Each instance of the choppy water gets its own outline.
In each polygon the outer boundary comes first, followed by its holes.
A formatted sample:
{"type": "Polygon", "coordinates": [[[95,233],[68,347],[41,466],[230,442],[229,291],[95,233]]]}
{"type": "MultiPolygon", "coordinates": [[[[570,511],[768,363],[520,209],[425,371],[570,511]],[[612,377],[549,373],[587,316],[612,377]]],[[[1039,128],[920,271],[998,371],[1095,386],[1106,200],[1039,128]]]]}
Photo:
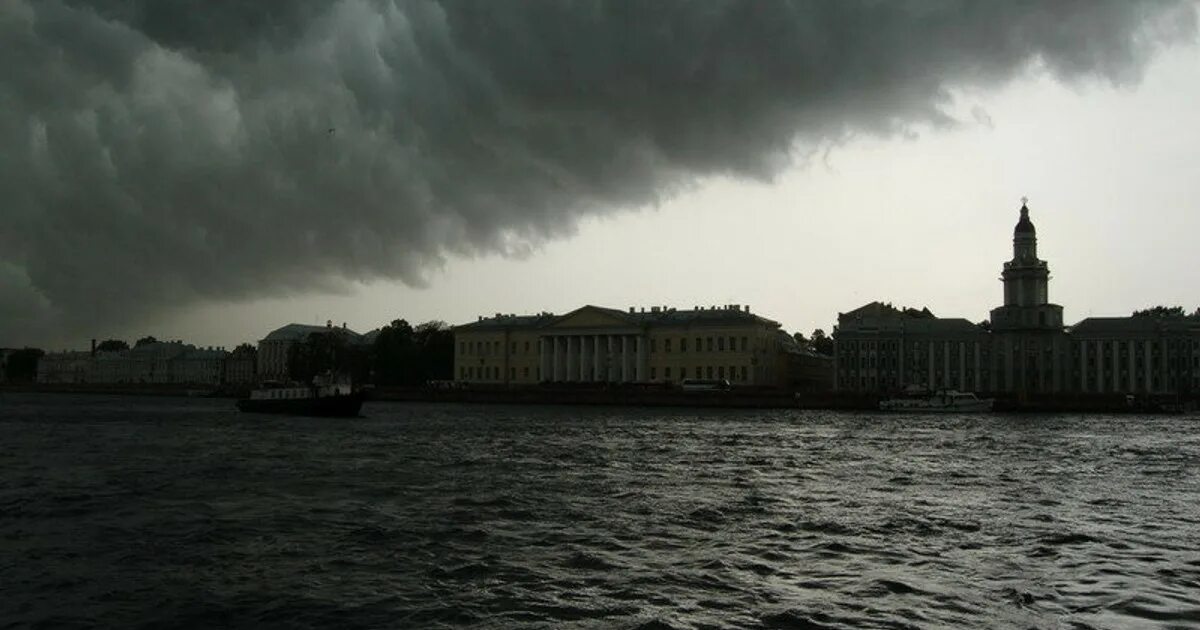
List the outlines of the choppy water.
{"type": "Polygon", "coordinates": [[[222,400],[5,395],[0,400],[0,627],[270,627],[901,628],[1200,628],[1200,418],[1030,416],[880,417],[869,414],[368,404],[361,419],[342,421],[240,415],[222,400]]]}

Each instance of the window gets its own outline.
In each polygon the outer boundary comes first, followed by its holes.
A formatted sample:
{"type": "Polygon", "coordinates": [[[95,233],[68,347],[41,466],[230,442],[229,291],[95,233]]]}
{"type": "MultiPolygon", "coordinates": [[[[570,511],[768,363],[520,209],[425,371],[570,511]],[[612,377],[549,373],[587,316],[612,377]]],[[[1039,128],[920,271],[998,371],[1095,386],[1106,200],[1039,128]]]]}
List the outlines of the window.
{"type": "Polygon", "coordinates": [[[718,378],[722,379],[725,378],[725,367],[723,366],[718,366],[717,373],[718,378]]]}
{"type": "Polygon", "coordinates": [[[714,346],[713,337],[707,337],[706,342],[706,347],[708,352],[712,352],[714,346]]]}
{"type": "Polygon", "coordinates": [[[748,379],[748,370],[747,366],[742,366],[741,369],[741,380],[743,381],[747,381],[748,379]]]}
{"type": "Polygon", "coordinates": [[[703,378],[702,369],[701,367],[697,366],[695,369],[695,379],[699,379],[703,378]]]}
{"type": "Polygon", "coordinates": [[[713,368],[712,366],[708,366],[706,368],[707,376],[708,380],[713,378],[713,368]]]}
{"type": "Polygon", "coordinates": [[[725,337],[717,337],[717,351],[725,351],[725,337]]]}
{"type": "Polygon", "coordinates": [[[530,351],[530,342],[525,340],[524,345],[524,351],[527,355],[530,351]]]}
{"type": "Polygon", "coordinates": [[[748,338],[744,336],[742,337],[741,338],[741,350],[745,353],[748,349],[748,338]]]}
{"type": "Polygon", "coordinates": [[[732,353],[732,351],[736,351],[736,337],[731,336],[730,338],[729,336],[729,349],[732,353]]]}
{"type": "Polygon", "coordinates": [[[664,352],[669,353],[671,352],[671,338],[667,337],[669,338],[664,338],[664,352]]]}
{"type": "Polygon", "coordinates": [[[650,380],[655,380],[656,378],[656,368],[652,366],[651,368],[650,366],[650,380]]]}
{"type": "Polygon", "coordinates": [[[680,340],[680,352],[686,352],[687,350],[687,338],[685,337],[681,337],[680,340]]]}
{"type": "Polygon", "coordinates": [[[667,366],[669,367],[664,367],[664,379],[670,380],[671,376],[671,367],[667,366]]]}
{"type": "Polygon", "coordinates": [[[466,343],[464,342],[460,342],[459,350],[460,354],[466,354],[466,343]]]}
{"type": "Polygon", "coordinates": [[[656,339],[652,338],[649,341],[649,350],[652,354],[656,352],[656,339]]]}
{"type": "Polygon", "coordinates": [[[523,377],[528,379],[529,375],[529,366],[528,368],[527,366],[523,368],[523,377]]]}

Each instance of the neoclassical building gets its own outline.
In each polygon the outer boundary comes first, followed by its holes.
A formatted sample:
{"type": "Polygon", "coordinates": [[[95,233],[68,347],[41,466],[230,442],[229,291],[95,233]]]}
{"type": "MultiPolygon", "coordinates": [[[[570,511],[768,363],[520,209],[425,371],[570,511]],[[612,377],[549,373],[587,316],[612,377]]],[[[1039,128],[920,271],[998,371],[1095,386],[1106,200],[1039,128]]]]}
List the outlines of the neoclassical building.
{"type": "Polygon", "coordinates": [[[992,310],[989,321],[978,324],[959,318],[936,318],[928,310],[898,309],[878,301],[839,315],[835,333],[834,373],[836,390],[879,393],[893,392],[914,385],[932,389],[944,388],[993,393],[1028,394],[1183,394],[1200,391],[1200,317],[1163,317],[1141,316],[1086,319],[1070,327],[1064,327],[1062,307],[1049,301],[1049,265],[1038,257],[1036,231],[1024,204],[1013,235],[1013,258],[1002,265],[1003,305],[992,310]]]}
{"type": "Polygon", "coordinates": [[[664,307],[621,310],[588,305],[561,316],[545,313],[533,315],[500,314],[455,327],[455,376],[460,382],[500,384],[531,384],[551,382],[668,383],[691,379],[727,379],[732,385],[786,386],[790,356],[800,350],[776,322],[751,313],[749,307],[731,305],[683,310],[664,307]]]}

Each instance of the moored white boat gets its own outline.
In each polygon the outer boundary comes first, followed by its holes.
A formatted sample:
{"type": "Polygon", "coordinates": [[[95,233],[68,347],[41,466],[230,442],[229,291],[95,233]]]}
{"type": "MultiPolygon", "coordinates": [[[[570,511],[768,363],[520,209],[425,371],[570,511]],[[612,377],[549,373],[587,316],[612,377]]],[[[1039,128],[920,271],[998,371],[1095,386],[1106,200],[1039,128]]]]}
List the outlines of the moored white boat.
{"type": "Polygon", "coordinates": [[[348,381],[341,380],[327,374],[315,377],[311,386],[289,386],[269,383],[252,391],[249,398],[242,399],[237,402],[238,409],[245,412],[334,417],[353,417],[359,414],[365,395],[361,389],[357,389],[348,381]]]}
{"type": "Polygon", "coordinates": [[[926,392],[880,401],[880,410],[886,411],[935,412],[976,412],[993,410],[994,399],[980,399],[974,393],[951,390],[940,390],[930,393],[926,392]]]}

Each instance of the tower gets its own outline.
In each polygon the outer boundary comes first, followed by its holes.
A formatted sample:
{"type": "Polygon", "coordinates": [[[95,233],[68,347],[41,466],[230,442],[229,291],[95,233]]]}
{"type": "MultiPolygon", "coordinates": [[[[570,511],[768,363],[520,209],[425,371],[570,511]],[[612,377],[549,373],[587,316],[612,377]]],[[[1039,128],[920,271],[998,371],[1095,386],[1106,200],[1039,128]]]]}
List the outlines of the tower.
{"type": "Polygon", "coordinates": [[[1013,237],[1013,259],[1004,263],[1001,278],[1004,290],[1003,306],[992,310],[991,317],[993,330],[1062,330],[1062,308],[1048,301],[1049,270],[1047,262],[1038,258],[1036,229],[1030,218],[1028,206],[1023,203],[1013,237]]]}
{"type": "Polygon", "coordinates": [[[1030,219],[1027,204],[1023,201],[1019,219],[1014,229],[1012,259],[1004,263],[1001,278],[1004,289],[1004,305],[991,310],[996,391],[1013,391],[1023,398],[1030,394],[1057,391],[1062,387],[1063,379],[1065,343],[1062,307],[1048,301],[1049,268],[1046,262],[1038,258],[1036,229],[1030,219]]]}

